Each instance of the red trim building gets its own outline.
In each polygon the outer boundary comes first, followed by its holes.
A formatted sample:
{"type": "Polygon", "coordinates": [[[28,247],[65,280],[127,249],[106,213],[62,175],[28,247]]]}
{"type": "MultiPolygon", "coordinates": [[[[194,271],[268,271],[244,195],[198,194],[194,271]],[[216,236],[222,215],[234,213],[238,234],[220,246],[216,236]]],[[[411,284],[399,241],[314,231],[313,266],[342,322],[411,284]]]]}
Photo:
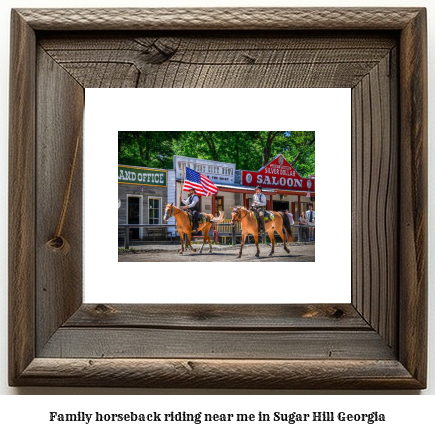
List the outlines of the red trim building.
{"type": "Polygon", "coordinates": [[[289,209],[295,218],[299,218],[300,211],[305,211],[302,207],[302,203],[308,203],[307,207],[313,204],[315,197],[315,179],[314,175],[307,178],[302,178],[290,164],[283,155],[279,154],[269,163],[261,168],[258,172],[248,171],[242,171],[242,185],[253,187],[260,185],[264,188],[273,189],[270,195],[268,210],[276,210],[289,209]],[[274,195],[280,198],[279,202],[287,202],[287,200],[282,200],[290,196],[297,197],[297,201],[289,201],[289,208],[283,208],[281,204],[274,200],[274,195]],[[310,200],[301,200],[305,197],[310,200]]]}
{"type": "MultiPolygon", "coordinates": [[[[175,195],[178,206],[180,192],[182,188],[181,181],[181,172],[180,168],[187,164],[192,169],[205,174],[215,183],[219,190],[217,194],[209,197],[200,197],[200,207],[201,211],[215,215],[222,209],[225,213],[225,218],[230,218],[232,206],[242,205],[249,208],[256,186],[261,185],[267,198],[267,210],[283,210],[288,209],[293,215],[296,222],[299,217],[301,211],[306,211],[310,205],[314,206],[315,194],[315,177],[302,178],[287,161],[282,155],[278,155],[269,163],[257,172],[237,170],[234,164],[176,156],[174,160],[174,168],[176,172],[176,188],[175,195]]],[[[184,192],[183,197],[188,196],[184,192]]]]}

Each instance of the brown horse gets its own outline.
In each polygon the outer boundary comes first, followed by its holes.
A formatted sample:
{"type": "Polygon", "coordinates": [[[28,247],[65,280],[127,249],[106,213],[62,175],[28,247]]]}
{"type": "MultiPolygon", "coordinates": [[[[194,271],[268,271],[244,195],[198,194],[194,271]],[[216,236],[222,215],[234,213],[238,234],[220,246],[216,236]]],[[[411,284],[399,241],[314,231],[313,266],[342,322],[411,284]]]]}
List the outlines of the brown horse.
{"type": "MultiPolygon", "coordinates": [[[[170,217],[174,216],[176,220],[177,230],[180,236],[181,247],[180,254],[184,253],[184,234],[187,234],[188,245],[193,252],[197,251],[191,247],[192,227],[187,212],[172,204],[165,204],[165,211],[164,220],[168,221],[170,217]]],[[[209,243],[209,252],[212,253],[212,247],[209,232],[214,223],[221,223],[224,218],[224,212],[220,211],[218,218],[210,214],[203,214],[207,217],[207,221],[205,223],[200,219],[199,224],[198,231],[202,231],[204,235],[203,240],[203,244],[199,252],[201,254],[206,241],[209,243]]]]}
{"type": "MultiPolygon", "coordinates": [[[[258,257],[260,253],[258,243],[258,225],[257,220],[252,212],[241,206],[232,208],[232,224],[240,221],[242,233],[241,245],[238,257],[239,259],[242,255],[242,251],[247,234],[253,234],[257,250],[256,257],[258,257]]],[[[277,231],[283,241],[285,251],[290,254],[290,252],[286,245],[286,238],[284,232],[285,231],[289,238],[289,242],[293,241],[291,226],[284,214],[280,211],[274,211],[275,220],[268,220],[265,224],[265,229],[268,234],[272,244],[272,249],[268,256],[274,255],[275,239],[274,232],[277,231]]]]}

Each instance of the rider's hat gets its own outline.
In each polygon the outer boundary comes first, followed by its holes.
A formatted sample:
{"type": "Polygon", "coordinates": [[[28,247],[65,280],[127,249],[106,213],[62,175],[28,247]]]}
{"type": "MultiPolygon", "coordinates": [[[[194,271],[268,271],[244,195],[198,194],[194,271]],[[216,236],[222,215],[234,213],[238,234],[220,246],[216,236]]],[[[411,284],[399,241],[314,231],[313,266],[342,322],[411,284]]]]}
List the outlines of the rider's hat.
{"type": "Polygon", "coordinates": [[[258,186],[254,189],[260,189],[262,192],[262,187],[260,186],[258,186]]]}
{"type": "Polygon", "coordinates": [[[196,191],[193,187],[188,190],[190,191],[194,191],[196,194],[196,191]]]}

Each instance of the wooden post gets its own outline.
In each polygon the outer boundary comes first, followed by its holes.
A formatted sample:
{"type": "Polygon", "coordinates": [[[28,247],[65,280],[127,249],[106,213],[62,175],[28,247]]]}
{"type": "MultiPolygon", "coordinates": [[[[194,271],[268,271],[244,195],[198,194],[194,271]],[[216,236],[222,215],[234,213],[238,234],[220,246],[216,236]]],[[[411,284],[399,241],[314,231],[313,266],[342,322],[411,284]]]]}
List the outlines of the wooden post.
{"type": "Polygon", "coordinates": [[[298,215],[299,213],[298,217],[302,216],[301,215],[301,198],[298,194],[298,215]]]}
{"type": "Polygon", "coordinates": [[[183,163],[182,174],[180,189],[180,193],[179,200],[180,198],[179,205],[180,209],[181,209],[182,203],[182,197],[183,185],[184,175],[185,167],[185,163],[183,163]]]}
{"type": "Polygon", "coordinates": [[[235,225],[232,225],[232,246],[235,247],[236,241],[236,230],[235,225]]]}
{"type": "Polygon", "coordinates": [[[125,232],[124,233],[125,238],[124,241],[124,247],[125,249],[129,249],[129,227],[127,224],[124,229],[125,232]]]}
{"type": "Polygon", "coordinates": [[[211,202],[211,213],[214,217],[215,215],[215,195],[212,195],[211,202]]]}
{"type": "Polygon", "coordinates": [[[246,208],[248,208],[246,201],[246,193],[243,193],[243,206],[246,208]]]}

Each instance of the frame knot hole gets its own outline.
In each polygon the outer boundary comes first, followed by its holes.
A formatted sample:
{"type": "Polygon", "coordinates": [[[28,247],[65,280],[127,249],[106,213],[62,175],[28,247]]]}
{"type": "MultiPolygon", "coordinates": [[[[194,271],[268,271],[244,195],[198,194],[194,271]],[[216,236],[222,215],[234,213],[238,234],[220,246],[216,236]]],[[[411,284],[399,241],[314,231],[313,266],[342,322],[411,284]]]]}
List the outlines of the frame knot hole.
{"type": "Polygon", "coordinates": [[[334,310],[333,317],[337,319],[341,319],[345,314],[343,310],[339,308],[334,310]]]}
{"type": "Polygon", "coordinates": [[[250,55],[246,53],[244,53],[243,56],[245,59],[247,63],[252,64],[256,63],[256,58],[255,58],[250,55]]]}
{"type": "Polygon", "coordinates": [[[141,45],[145,45],[145,49],[143,50],[143,54],[147,63],[154,64],[158,65],[170,60],[174,56],[177,51],[177,48],[171,40],[161,38],[145,44],[139,40],[135,41],[141,43],[141,45]]]}
{"type": "Polygon", "coordinates": [[[66,239],[64,237],[60,236],[55,236],[49,240],[45,243],[45,247],[50,251],[54,253],[63,253],[61,254],[66,255],[69,253],[70,249],[70,245],[66,239]]]}
{"type": "Polygon", "coordinates": [[[103,304],[99,304],[94,308],[94,312],[98,314],[107,314],[114,313],[115,311],[115,309],[103,304]]]}

